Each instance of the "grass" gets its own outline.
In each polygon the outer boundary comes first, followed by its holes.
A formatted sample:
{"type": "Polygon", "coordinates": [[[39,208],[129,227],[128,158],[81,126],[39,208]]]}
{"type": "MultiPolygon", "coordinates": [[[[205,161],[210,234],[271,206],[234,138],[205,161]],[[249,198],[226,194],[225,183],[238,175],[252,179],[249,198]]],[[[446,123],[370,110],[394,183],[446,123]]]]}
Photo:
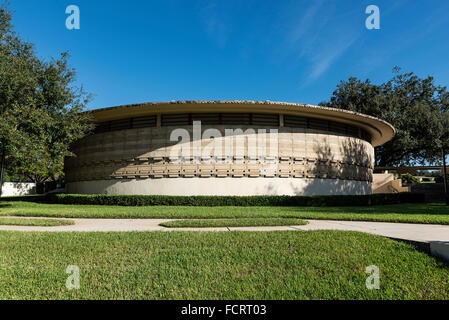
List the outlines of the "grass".
{"type": "Polygon", "coordinates": [[[265,218],[329,219],[329,220],[374,221],[437,224],[449,224],[449,208],[443,204],[401,204],[378,206],[352,207],[194,207],[172,206],[124,207],[118,206],[45,204],[30,202],[12,202],[0,201],[0,216],[48,217],[71,218],[157,218],[196,219],[265,218]]]}
{"type": "Polygon", "coordinates": [[[21,226],[54,226],[73,225],[74,223],[75,222],[69,220],[55,219],[44,219],[22,218],[10,218],[0,217],[0,225],[21,226]]]}
{"type": "Polygon", "coordinates": [[[159,225],[171,228],[194,227],[198,228],[215,227],[242,227],[265,226],[289,226],[306,225],[307,223],[306,221],[295,218],[241,218],[237,219],[233,218],[234,219],[195,219],[179,220],[164,222],[159,225]]]}
{"type": "Polygon", "coordinates": [[[449,270],[448,265],[416,249],[411,245],[372,235],[355,232],[330,231],[234,232],[219,233],[213,232],[47,233],[24,233],[4,231],[0,233],[0,299],[449,299],[449,270]],[[68,290],[65,286],[67,277],[66,268],[70,265],[77,265],[80,271],[80,290],[68,290]],[[368,290],[365,285],[368,275],[365,271],[371,264],[380,268],[380,290],[368,290]]]}

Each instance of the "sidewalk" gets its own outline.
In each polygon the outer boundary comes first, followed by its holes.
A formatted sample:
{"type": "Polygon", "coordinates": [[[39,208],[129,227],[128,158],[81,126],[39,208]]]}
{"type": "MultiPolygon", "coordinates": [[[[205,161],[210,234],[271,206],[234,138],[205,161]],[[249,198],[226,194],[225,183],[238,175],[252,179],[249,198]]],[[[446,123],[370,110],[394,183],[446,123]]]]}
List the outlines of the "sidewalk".
{"type": "Polygon", "coordinates": [[[315,220],[307,220],[309,225],[299,226],[255,227],[241,227],[199,228],[167,228],[158,225],[163,222],[171,221],[174,219],[74,219],[64,218],[64,220],[71,220],[75,222],[75,225],[47,227],[23,226],[0,226],[0,231],[8,230],[11,231],[31,231],[54,232],[66,232],[70,231],[83,232],[107,232],[130,231],[238,231],[283,231],[288,230],[292,231],[309,230],[336,230],[359,231],[394,238],[418,242],[445,241],[449,241],[449,225],[414,224],[402,223],[371,222],[351,221],[315,220]]]}

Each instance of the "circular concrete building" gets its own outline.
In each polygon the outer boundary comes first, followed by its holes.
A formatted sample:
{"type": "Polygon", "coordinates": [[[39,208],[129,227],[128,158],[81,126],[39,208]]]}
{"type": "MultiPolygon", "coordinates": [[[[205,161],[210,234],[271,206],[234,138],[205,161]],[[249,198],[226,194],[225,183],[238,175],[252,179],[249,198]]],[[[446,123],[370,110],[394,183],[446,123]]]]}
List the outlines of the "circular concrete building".
{"type": "Polygon", "coordinates": [[[77,142],[72,150],[76,156],[65,159],[66,192],[86,194],[208,195],[308,195],[371,194],[374,162],[374,147],[391,140],[395,131],[389,123],[373,117],[349,111],[302,104],[265,101],[176,101],[127,105],[90,111],[96,124],[94,133],[77,142]]]}

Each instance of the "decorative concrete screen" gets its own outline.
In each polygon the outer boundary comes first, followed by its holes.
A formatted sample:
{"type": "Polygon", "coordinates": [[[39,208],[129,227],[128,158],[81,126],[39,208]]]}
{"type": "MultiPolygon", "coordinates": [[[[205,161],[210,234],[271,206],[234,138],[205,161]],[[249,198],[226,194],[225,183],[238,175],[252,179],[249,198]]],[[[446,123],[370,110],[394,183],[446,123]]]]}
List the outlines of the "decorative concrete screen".
{"type": "Polygon", "coordinates": [[[374,162],[374,147],[390,140],[394,135],[394,128],[384,121],[365,115],[343,110],[291,103],[243,101],[183,101],[183,102],[149,103],[108,108],[91,111],[96,127],[93,134],[77,142],[73,147],[74,157],[66,159],[65,167],[68,193],[135,194],[190,195],[300,195],[325,194],[368,194],[372,192],[371,186],[374,162]]]}

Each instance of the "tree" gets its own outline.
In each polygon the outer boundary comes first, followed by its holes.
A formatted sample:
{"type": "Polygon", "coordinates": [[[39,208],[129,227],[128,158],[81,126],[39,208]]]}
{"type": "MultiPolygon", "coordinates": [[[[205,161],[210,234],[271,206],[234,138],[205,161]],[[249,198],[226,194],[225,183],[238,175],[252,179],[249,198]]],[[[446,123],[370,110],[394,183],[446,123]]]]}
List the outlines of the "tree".
{"type": "Polygon", "coordinates": [[[433,77],[420,78],[413,73],[400,73],[400,69],[396,66],[393,78],[387,82],[376,86],[368,80],[362,81],[352,77],[347,81],[341,81],[328,102],[323,102],[319,105],[330,107],[346,109],[371,115],[387,121],[395,127],[396,134],[393,140],[375,149],[376,165],[381,166],[407,165],[421,163],[441,163],[441,150],[449,150],[449,95],[446,88],[435,84],[433,77]]]}
{"type": "MultiPolygon", "coordinates": [[[[6,1],[0,6],[0,152],[2,160],[2,170],[7,165],[31,179],[39,182],[49,179],[53,180],[62,174],[64,156],[72,155],[69,150],[70,144],[84,136],[93,128],[88,114],[82,112],[90,97],[83,89],[74,86],[75,78],[75,71],[68,64],[69,55],[63,52],[58,59],[45,60],[37,58],[33,44],[24,41],[13,31],[11,21],[12,16],[6,1]]],[[[0,176],[0,194],[2,180],[0,176]]]]}

